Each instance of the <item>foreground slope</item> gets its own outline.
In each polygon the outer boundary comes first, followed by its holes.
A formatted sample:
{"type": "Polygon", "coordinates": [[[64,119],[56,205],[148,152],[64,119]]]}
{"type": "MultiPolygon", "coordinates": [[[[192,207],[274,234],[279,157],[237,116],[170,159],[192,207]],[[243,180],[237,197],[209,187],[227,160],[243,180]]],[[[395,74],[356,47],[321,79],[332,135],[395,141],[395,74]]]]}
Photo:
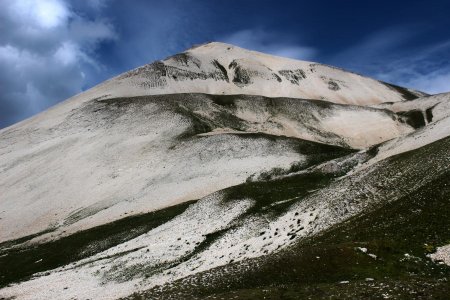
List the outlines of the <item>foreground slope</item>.
{"type": "MultiPolygon", "coordinates": [[[[440,261],[436,262],[429,260],[435,250],[447,248],[447,258],[450,239],[450,190],[448,165],[448,151],[441,151],[450,146],[448,137],[425,147],[390,158],[387,165],[390,173],[397,171],[391,167],[405,167],[402,163],[413,163],[417,160],[425,162],[428,156],[443,155],[447,160],[441,160],[447,167],[447,171],[435,173],[432,180],[417,184],[413,189],[403,184],[404,179],[400,176],[393,183],[397,188],[385,186],[386,181],[371,182],[369,186],[358,186],[365,192],[383,187],[391,189],[395,197],[394,201],[375,206],[369,211],[357,215],[314,236],[301,239],[295,244],[270,255],[235,263],[204,272],[130,296],[126,299],[140,299],[144,297],[163,299],[263,299],[386,299],[447,299],[450,292],[450,268],[440,261]]],[[[383,176],[387,175],[380,169],[375,172],[383,176]]],[[[434,171],[425,167],[420,173],[434,171]]],[[[415,180],[409,176],[407,180],[415,180]]],[[[407,170],[406,175],[412,174],[407,170]]]]}
{"type": "MultiPolygon", "coordinates": [[[[148,298],[194,298],[214,294],[258,296],[265,285],[273,293],[279,293],[278,286],[288,284],[294,295],[310,295],[309,285],[317,284],[329,294],[342,293],[349,296],[378,287],[382,295],[385,283],[403,296],[426,289],[438,295],[448,288],[448,283],[442,281],[450,272],[447,266],[434,264],[426,255],[433,247],[447,244],[449,236],[449,196],[446,181],[450,167],[449,138],[447,133],[447,137],[430,142],[424,146],[392,156],[346,176],[340,176],[363,162],[371,159],[383,145],[366,152],[353,153],[298,172],[277,172],[274,179],[245,183],[212,194],[189,206],[186,210],[169,221],[129,240],[63,267],[40,274],[33,279],[2,290],[0,295],[31,299],[59,298],[63,290],[63,298],[78,297],[110,298],[126,296],[141,289],[148,298]],[[349,279],[357,281],[346,287],[335,283],[349,279]],[[371,285],[365,281],[367,277],[382,281],[371,285]],[[276,278],[266,276],[267,272],[277,274],[276,278]],[[319,274],[316,270],[323,270],[326,274],[319,274]],[[288,262],[289,267],[278,267],[288,262]]],[[[423,132],[410,133],[410,137],[420,139],[427,130],[431,132],[437,127],[425,127],[423,132]]],[[[446,117],[438,122],[448,122],[446,117]]]]}

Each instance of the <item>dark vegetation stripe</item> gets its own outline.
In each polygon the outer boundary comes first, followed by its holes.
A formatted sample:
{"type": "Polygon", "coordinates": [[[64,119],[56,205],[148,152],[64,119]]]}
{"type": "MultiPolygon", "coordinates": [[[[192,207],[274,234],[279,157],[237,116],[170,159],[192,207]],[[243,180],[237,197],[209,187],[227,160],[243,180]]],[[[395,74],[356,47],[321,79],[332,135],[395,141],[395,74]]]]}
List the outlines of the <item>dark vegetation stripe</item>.
{"type": "Polygon", "coordinates": [[[172,219],[186,210],[187,207],[197,201],[191,201],[156,211],[140,215],[132,216],[90,229],[73,234],[55,241],[11,249],[0,250],[0,287],[10,283],[25,280],[35,273],[53,269],[90,256],[127,241],[136,237],[172,219]]]}
{"type": "Polygon", "coordinates": [[[396,91],[401,94],[404,99],[409,101],[412,100],[419,98],[420,97],[416,95],[407,89],[399,86],[387,83],[381,82],[383,83],[390,88],[396,91]]]}

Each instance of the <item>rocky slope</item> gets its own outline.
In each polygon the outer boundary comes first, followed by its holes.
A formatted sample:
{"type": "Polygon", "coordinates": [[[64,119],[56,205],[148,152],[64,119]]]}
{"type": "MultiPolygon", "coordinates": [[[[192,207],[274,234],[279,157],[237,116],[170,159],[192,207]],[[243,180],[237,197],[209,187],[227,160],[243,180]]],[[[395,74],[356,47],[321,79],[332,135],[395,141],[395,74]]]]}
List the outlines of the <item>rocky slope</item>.
{"type": "MultiPolygon", "coordinates": [[[[95,98],[115,98],[180,93],[199,93],[223,95],[235,95],[239,94],[256,95],[271,97],[283,97],[324,100],[336,103],[362,105],[372,105],[388,102],[395,102],[415,99],[426,95],[425,93],[385,83],[337,68],[313,62],[301,61],[274,56],[244,49],[224,43],[213,42],[188,49],[184,52],[141,67],[115,77],[78,96],[73,98],[73,106],[95,98]]],[[[65,107],[70,107],[66,102],[65,107]]]]}
{"type": "Polygon", "coordinates": [[[328,66],[275,57],[220,43],[210,43],[118,76],[39,115],[0,131],[0,270],[0,296],[23,299],[118,298],[122,297],[169,298],[176,299],[214,297],[260,298],[264,290],[273,298],[286,292],[293,297],[359,297],[373,289],[385,293],[383,284],[403,296],[426,289],[438,296],[449,287],[443,279],[450,274],[449,268],[430,260],[435,247],[444,246],[436,256],[442,256],[450,239],[448,177],[450,168],[450,94],[427,96],[419,92],[393,86],[328,66]],[[421,276],[408,277],[411,272],[421,276]]]}

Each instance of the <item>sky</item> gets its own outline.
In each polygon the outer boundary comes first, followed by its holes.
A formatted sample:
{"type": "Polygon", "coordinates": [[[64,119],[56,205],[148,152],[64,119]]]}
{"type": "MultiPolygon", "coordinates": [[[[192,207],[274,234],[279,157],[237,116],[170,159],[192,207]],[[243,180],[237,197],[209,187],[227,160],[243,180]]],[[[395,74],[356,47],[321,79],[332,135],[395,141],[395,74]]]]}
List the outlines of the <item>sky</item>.
{"type": "Polygon", "coordinates": [[[16,123],[120,73],[183,51],[191,46],[211,41],[221,41],[250,49],[287,57],[329,64],[381,80],[431,93],[450,92],[450,0],[369,1],[353,0],[278,1],[252,0],[157,0],[92,0],[88,1],[70,0],[0,0],[0,129],[16,123]]]}

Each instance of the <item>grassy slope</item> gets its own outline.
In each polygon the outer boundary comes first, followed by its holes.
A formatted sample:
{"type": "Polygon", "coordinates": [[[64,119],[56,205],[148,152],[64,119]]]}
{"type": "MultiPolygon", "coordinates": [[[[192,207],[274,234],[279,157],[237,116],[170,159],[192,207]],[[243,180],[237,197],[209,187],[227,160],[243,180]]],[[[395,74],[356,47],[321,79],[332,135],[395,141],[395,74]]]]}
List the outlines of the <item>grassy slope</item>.
{"type": "MultiPolygon", "coordinates": [[[[435,176],[434,180],[418,187],[416,191],[408,191],[398,200],[382,206],[368,213],[357,216],[315,237],[301,241],[296,245],[269,256],[237,263],[219,268],[180,280],[169,286],[155,288],[143,294],[134,295],[129,298],[138,299],[143,298],[178,299],[188,298],[227,299],[233,298],[244,299],[316,299],[320,298],[333,299],[381,299],[388,296],[398,299],[420,298],[427,299],[447,299],[450,292],[450,268],[432,262],[426,256],[434,247],[450,243],[450,185],[448,181],[450,170],[435,176]],[[357,247],[368,248],[367,253],[360,252],[357,247]],[[368,253],[376,255],[373,259],[368,253]],[[365,281],[371,277],[374,281],[365,281]]],[[[450,137],[411,152],[401,154],[390,159],[389,169],[395,170],[404,164],[427,164],[428,160],[438,159],[448,165],[450,141],[450,137]]],[[[379,170],[388,174],[390,170],[379,170]]]]}

